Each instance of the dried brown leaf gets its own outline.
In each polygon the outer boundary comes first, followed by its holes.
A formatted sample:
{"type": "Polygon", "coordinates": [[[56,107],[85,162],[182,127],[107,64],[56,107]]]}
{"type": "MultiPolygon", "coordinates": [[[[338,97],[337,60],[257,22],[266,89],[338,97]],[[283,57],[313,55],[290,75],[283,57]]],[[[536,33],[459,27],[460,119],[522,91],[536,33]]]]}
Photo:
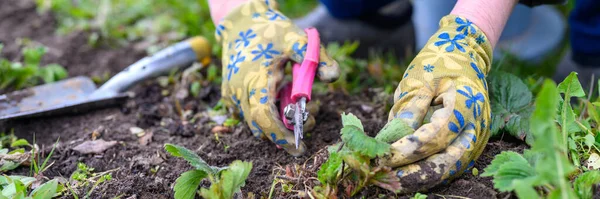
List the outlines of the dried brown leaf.
{"type": "Polygon", "coordinates": [[[90,141],[86,141],[74,147],[73,150],[83,154],[93,154],[91,153],[99,154],[103,153],[107,149],[112,147],[117,144],[117,141],[106,141],[102,139],[97,139],[99,140],[90,141]]]}

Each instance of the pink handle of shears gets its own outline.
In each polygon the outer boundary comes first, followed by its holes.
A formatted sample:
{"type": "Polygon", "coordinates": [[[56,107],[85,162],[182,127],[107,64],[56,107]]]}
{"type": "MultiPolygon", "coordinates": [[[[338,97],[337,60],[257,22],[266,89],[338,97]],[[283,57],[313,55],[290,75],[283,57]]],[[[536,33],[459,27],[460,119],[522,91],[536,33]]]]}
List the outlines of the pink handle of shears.
{"type": "Polygon", "coordinates": [[[286,106],[293,103],[291,97],[292,87],[292,83],[289,83],[283,87],[280,91],[279,93],[280,105],[280,110],[279,108],[281,118],[284,124],[288,129],[293,130],[294,128],[294,126],[290,124],[292,123],[286,119],[284,114],[284,110],[286,106]]]}
{"type": "Polygon", "coordinates": [[[305,30],[308,39],[307,43],[307,48],[303,62],[301,64],[295,63],[292,70],[293,76],[293,83],[292,87],[291,98],[293,102],[297,102],[301,97],[305,97],[308,103],[311,99],[311,95],[313,83],[315,75],[319,62],[320,44],[320,40],[318,31],[314,28],[307,28],[305,30]]]}
{"type": "Polygon", "coordinates": [[[292,67],[292,71],[293,81],[284,86],[279,92],[280,106],[280,115],[286,128],[293,130],[294,126],[290,124],[291,122],[286,119],[284,115],[284,110],[287,105],[297,102],[298,98],[305,97],[307,102],[311,100],[312,87],[317,67],[319,62],[320,42],[319,34],[315,28],[308,28],[304,30],[307,34],[308,39],[307,50],[302,64],[294,63],[292,67]]]}

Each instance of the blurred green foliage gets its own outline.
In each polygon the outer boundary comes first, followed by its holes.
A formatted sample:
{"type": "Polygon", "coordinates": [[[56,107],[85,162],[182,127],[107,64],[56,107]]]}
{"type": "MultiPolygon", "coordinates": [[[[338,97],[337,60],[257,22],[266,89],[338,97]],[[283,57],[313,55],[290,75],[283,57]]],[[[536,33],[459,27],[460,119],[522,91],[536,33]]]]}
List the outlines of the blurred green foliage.
{"type": "MultiPolygon", "coordinates": [[[[173,43],[195,35],[203,35],[213,43],[213,51],[216,57],[220,56],[221,45],[217,45],[213,35],[215,27],[211,19],[207,0],[148,0],[144,1],[128,0],[36,0],[40,12],[51,10],[57,18],[59,25],[58,32],[63,34],[75,31],[90,31],[89,42],[93,46],[102,43],[125,45],[132,41],[140,42],[146,45],[148,53],[152,53],[173,43]]],[[[342,74],[339,81],[334,84],[326,85],[316,85],[317,91],[336,90],[341,90],[347,93],[353,93],[360,92],[367,88],[377,87],[383,88],[386,93],[393,93],[395,87],[401,79],[402,74],[410,60],[410,57],[401,62],[395,57],[381,52],[372,52],[368,59],[358,59],[351,56],[359,44],[355,42],[348,41],[342,44],[331,43],[326,45],[328,50],[340,64],[342,74]]],[[[539,63],[531,63],[520,60],[515,56],[508,54],[500,61],[494,62],[493,70],[500,71],[508,71],[522,78],[527,78],[552,75],[568,46],[568,39],[565,38],[563,47],[549,55],[539,63]]],[[[301,17],[311,11],[318,5],[318,0],[277,0],[281,11],[291,18],[301,17]]],[[[556,7],[566,16],[573,9],[573,0],[569,4],[556,7]]],[[[219,72],[220,68],[212,66],[210,71],[212,75],[219,72]]],[[[216,81],[220,78],[211,78],[211,81],[216,81]]]]}
{"type": "MultiPolygon", "coordinates": [[[[0,57],[0,93],[6,89],[10,90],[23,88],[37,85],[42,81],[46,83],[54,82],[66,78],[68,75],[67,71],[61,66],[57,64],[50,64],[43,66],[40,65],[41,60],[47,51],[47,47],[40,45],[36,45],[29,43],[22,48],[22,52],[23,62],[13,61],[0,57]]],[[[0,52],[2,51],[3,45],[0,43],[0,52]]]]}
{"type": "Polygon", "coordinates": [[[75,31],[90,31],[90,44],[94,45],[101,41],[113,44],[125,45],[130,41],[137,41],[142,40],[152,45],[147,50],[153,52],[167,45],[191,36],[202,35],[214,43],[214,25],[211,19],[206,0],[146,0],[142,1],[134,0],[36,0],[39,11],[44,12],[50,10],[56,15],[59,24],[58,32],[63,34],[75,31]]]}

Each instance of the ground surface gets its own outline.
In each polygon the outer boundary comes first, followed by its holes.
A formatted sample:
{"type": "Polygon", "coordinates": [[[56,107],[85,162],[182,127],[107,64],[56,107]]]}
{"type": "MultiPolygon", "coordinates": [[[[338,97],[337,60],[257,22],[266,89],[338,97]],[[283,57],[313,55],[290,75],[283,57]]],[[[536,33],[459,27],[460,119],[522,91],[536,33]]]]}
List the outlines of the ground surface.
{"type": "MultiPolygon", "coordinates": [[[[293,158],[269,142],[255,139],[244,124],[239,126],[230,133],[220,135],[220,143],[210,131],[214,125],[206,118],[190,123],[182,123],[174,109],[174,103],[171,97],[161,95],[162,88],[153,80],[134,87],[136,95],[123,106],[103,109],[84,114],[22,120],[0,123],[0,132],[13,129],[17,136],[31,140],[36,136],[36,142],[48,153],[52,144],[59,138],[59,146],[51,158],[54,164],[45,174],[49,178],[60,176],[68,177],[75,170],[78,162],[82,162],[100,171],[115,169],[112,180],[100,186],[93,194],[93,198],[112,198],[116,196],[142,198],[173,198],[172,186],[179,174],[191,168],[185,161],[171,157],[164,152],[163,146],[166,142],[182,145],[195,151],[210,164],[224,166],[237,159],[253,162],[253,169],[243,190],[244,195],[251,191],[258,196],[267,196],[274,178],[273,171],[278,165],[303,164],[310,156],[326,146],[339,141],[340,113],[351,112],[363,120],[366,130],[374,132],[383,126],[387,113],[377,96],[367,90],[361,95],[348,97],[341,94],[332,94],[317,96],[323,105],[317,119],[316,129],[305,139],[308,144],[308,155],[300,158],[293,158]],[[72,150],[74,146],[91,139],[92,131],[102,129],[99,139],[120,141],[118,145],[107,150],[101,155],[84,155],[72,150]],[[151,142],[146,145],[139,144],[138,137],[128,132],[131,126],[138,126],[153,134],[151,142]],[[151,169],[159,169],[154,174],[151,169]]],[[[85,33],[75,33],[63,36],[54,35],[56,22],[51,14],[38,14],[33,3],[29,1],[0,1],[0,41],[7,46],[1,56],[11,59],[19,59],[20,51],[14,40],[24,37],[40,42],[50,48],[49,55],[44,58],[43,63],[58,63],[66,67],[71,77],[79,75],[101,75],[107,72],[114,74],[143,56],[144,52],[133,47],[119,48],[102,47],[92,48],[86,45],[87,37],[85,33]]],[[[451,183],[432,190],[430,197],[444,197],[459,196],[474,198],[505,198],[507,194],[499,194],[493,189],[491,178],[476,177],[469,173],[451,183]]],[[[220,96],[218,86],[206,85],[200,97],[185,99],[184,109],[198,113],[215,104],[220,96]]],[[[504,150],[522,151],[525,147],[521,142],[496,140],[491,141],[475,166],[481,172],[494,156],[504,150]]],[[[393,196],[387,191],[375,188],[369,188],[360,193],[367,198],[375,198],[383,196],[393,196]]],[[[20,168],[8,174],[28,174],[28,168],[20,168]]],[[[277,198],[290,198],[293,194],[282,194],[276,186],[277,198]]]]}

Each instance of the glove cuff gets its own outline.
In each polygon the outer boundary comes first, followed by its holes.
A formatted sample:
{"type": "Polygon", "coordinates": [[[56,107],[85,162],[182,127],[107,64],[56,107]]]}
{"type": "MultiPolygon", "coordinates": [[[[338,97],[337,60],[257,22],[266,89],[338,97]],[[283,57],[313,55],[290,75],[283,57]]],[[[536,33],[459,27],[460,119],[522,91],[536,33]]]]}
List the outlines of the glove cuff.
{"type": "Polygon", "coordinates": [[[439,30],[434,34],[430,40],[443,40],[448,36],[447,42],[451,44],[447,49],[448,51],[451,46],[457,47],[459,51],[464,53],[469,52],[469,56],[477,63],[484,63],[478,65],[480,71],[487,75],[491,68],[491,65],[493,50],[484,32],[476,25],[466,18],[455,15],[446,15],[439,21],[439,30]],[[471,52],[467,51],[465,52],[464,48],[459,48],[460,44],[464,44],[466,48],[474,49],[471,52]],[[461,41],[457,41],[462,37],[461,41]]]}

